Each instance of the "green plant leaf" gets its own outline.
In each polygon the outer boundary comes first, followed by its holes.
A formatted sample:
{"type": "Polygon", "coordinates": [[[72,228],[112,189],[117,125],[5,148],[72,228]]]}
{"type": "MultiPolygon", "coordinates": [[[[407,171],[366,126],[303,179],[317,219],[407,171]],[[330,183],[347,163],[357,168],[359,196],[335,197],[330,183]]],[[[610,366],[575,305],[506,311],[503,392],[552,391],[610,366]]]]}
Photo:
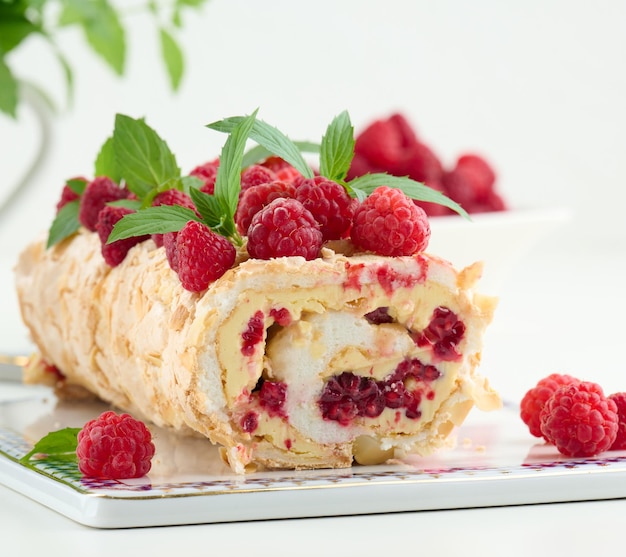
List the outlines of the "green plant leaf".
{"type": "Polygon", "coordinates": [[[182,51],[173,36],[165,28],[160,28],[159,34],[162,54],[169,78],[172,89],[175,91],[179,88],[184,70],[184,61],[182,51]]]}
{"type": "Polygon", "coordinates": [[[142,208],[142,202],[138,200],[132,199],[122,199],[109,202],[106,204],[112,206],[117,206],[122,207],[136,211],[142,208]]]}
{"type": "MultiPolygon", "coordinates": [[[[266,149],[272,154],[282,158],[297,169],[301,174],[307,178],[311,178],[314,176],[313,172],[302,156],[300,151],[294,142],[276,128],[271,126],[260,120],[255,120],[254,125],[250,133],[250,138],[266,149]]],[[[206,125],[211,129],[226,133],[231,133],[233,129],[244,117],[231,117],[206,125]]]]}
{"type": "Polygon", "coordinates": [[[6,64],[3,58],[0,57],[0,110],[12,117],[15,118],[17,113],[18,97],[18,84],[10,69],[6,64]]]}
{"type": "Polygon", "coordinates": [[[76,451],[78,443],[77,438],[80,428],[72,428],[68,427],[57,431],[51,432],[46,435],[35,444],[32,450],[20,459],[20,463],[28,463],[34,455],[44,455],[48,458],[54,458],[60,460],[76,460],[76,451]]]}
{"type": "Polygon", "coordinates": [[[115,120],[115,126],[113,136],[115,158],[119,174],[123,177],[129,189],[142,199],[152,190],[161,186],[169,181],[180,178],[180,170],[177,165],[175,157],[165,142],[142,119],[134,119],[125,115],[117,114],[115,120]]]}
{"type": "Polygon", "coordinates": [[[88,43],[97,54],[120,76],[124,73],[126,46],[125,33],[116,10],[112,6],[107,0],[94,0],[90,1],[78,0],[64,0],[63,9],[59,18],[59,25],[63,26],[76,24],[81,26],[83,30],[88,43]]]}
{"type": "Polygon", "coordinates": [[[451,209],[467,219],[470,220],[468,213],[458,204],[440,192],[422,183],[406,177],[398,177],[383,173],[377,173],[373,174],[368,174],[354,179],[347,183],[348,192],[357,197],[357,191],[368,195],[376,188],[383,185],[400,189],[408,196],[415,200],[436,203],[447,207],[451,209]]]}
{"type": "Polygon", "coordinates": [[[8,4],[0,3],[0,52],[8,53],[24,41],[28,36],[41,30],[41,27],[30,20],[26,15],[28,6],[20,2],[8,4]]]}
{"type": "Polygon", "coordinates": [[[110,179],[119,184],[122,178],[118,168],[115,154],[114,141],[114,137],[109,137],[102,146],[97,156],[94,167],[94,176],[108,176],[110,179]]]}
{"type": "Polygon", "coordinates": [[[152,234],[160,234],[170,232],[176,232],[182,229],[186,223],[192,220],[200,220],[193,210],[180,206],[176,206],[160,205],[155,207],[148,207],[134,213],[126,215],[115,224],[107,242],[108,243],[127,238],[152,234]]]}
{"type": "Polygon", "coordinates": [[[214,189],[214,196],[220,205],[224,217],[228,220],[233,220],[238,203],[241,186],[241,172],[243,156],[248,138],[255,124],[257,109],[249,116],[241,119],[232,129],[221,151],[214,189]]]}
{"type": "Polygon", "coordinates": [[[355,140],[354,137],[354,129],[352,125],[347,111],[344,111],[334,118],[328,127],[325,134],[322,139],[320,153],[320,174],[331,180],[339,181],[340,182],[344,180],[348,172],[354,153],[355,140]]]}
{"type": "Polygon", "coordinates": [[[79,207],[79,200],[74,200],[63,206],[57,214],[54,219],[49,230],[46,248],[49,248],[65,239],[78,231],[80,227],[80,223],[78,219],[79,207]]]}

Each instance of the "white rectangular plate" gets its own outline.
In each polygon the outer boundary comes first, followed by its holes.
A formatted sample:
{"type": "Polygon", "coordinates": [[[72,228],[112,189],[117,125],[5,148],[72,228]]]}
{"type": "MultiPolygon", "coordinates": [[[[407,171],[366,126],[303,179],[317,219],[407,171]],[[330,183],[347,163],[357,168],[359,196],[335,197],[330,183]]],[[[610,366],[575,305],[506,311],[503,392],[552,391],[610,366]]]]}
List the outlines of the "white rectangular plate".
{"type": "Polygon", "coordinates": [[[502,411],[485,414],[475,410],[456,436],[456,445],[427,458],[411,458],[402,462],[377,466],[359,466],[340,470],[260,472],[244,476],[235,475],[220,460],[217,449],[204,439],[182,437],[152,426],[156,452],[149,475],[141,479],[122,481],[106,481],[81,478],[75,465],[40,463],[34,471],[20,464],[19,459],[30,450],[34,442],[50,431],[66,427],[79,427],[109,407],[97,402],[69,403],[58,402],[47,390],[34,389],[20,398],[0,402],[0,482],[79,523],[99,528],[136,527],[303,517],[330,516],[621,498],[626,497],[626,451],[605,453],[595,458],[569,459],[562,456],[555,449],[531,437],[519,418],[516,407],[507,404],[502,411]]]}

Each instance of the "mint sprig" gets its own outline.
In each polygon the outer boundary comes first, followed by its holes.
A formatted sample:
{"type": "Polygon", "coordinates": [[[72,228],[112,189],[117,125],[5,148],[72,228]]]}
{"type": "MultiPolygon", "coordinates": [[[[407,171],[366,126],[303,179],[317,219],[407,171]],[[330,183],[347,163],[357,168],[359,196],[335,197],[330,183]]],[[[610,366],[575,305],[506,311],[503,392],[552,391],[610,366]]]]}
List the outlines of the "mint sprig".
{"type": "MultiPolygon", "coordinates": [[[[250,116],[241,118],[233,128],[222,149],[213,195],[206,194],[195,187],[202,182],[189,177],[184,183],[182,178],[169,177],[168,182],[175,181],[181,185],[185,184],[200,216],[188,208],[177,206],[144,207],[132,214],[126,215],[115,224],[107,243],[135,236],[180,231],[189,220],[201,221],[214,231],[231,239],[234,243],[241,245],[242,241],[237,231],[234,218],[237,207],[241,185],[240,181],[242,161],[247,140],[256,120],[256,110],[250,116]]],[[[150,192],[143,195],[150,196],[150,192]]]]}
{"type": "Polygon", "coordinates": [[[20,459],[20,463],[32,467],[32,461],[35,460],[38,462],[49,461],[77,462],[76,450],[78,445],[77,437],[81,428],[72,428],[68,427],[63,429],[48,433],[34,445],[33,449],[20,459]]]}
{"type": "MultiPolygon", "coordinates": [[[[296,144],[284,134],[276,128],[260,120],[256,120],[250,132],[250,138],[269,151],[270,153],[280,157],[290,164],[306,178],[312,178],[314,175],[312,170],[305,160],[296,144]]],[[[244,117],[238,116],[227,118],[207,125],[208,128],[225,133],[232,133],[233,129],[242,121],[244,117]]]]}

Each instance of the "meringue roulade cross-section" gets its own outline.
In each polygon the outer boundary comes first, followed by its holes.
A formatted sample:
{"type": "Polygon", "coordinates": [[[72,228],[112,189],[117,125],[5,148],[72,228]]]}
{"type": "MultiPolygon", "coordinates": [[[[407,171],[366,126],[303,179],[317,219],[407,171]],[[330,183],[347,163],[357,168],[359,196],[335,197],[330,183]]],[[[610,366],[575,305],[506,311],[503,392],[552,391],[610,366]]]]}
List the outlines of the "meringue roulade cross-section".
{"type": "Polygon", "coordinates": [[[411,256],[346,255],[324,247],[319,258],[283,257],[269,260],[243,259],[200,294],[185,290],[167,262],[165,251],[149,240],[132,247],[121,265],[111,268],[100,257],[98,236],[83,230],[70,239],[47,250],[41,241],[24,250],[17,265],[17,286],[23,317],[44,359],[61,370],[67,386],[81,386],[106,401],[161,426],[198,432],[221,446],[224,457],[236,472],[260,468],[314,469],[378,463],[410,453],[426,454],[443,445],[454,427],[460,425],[473,405],[486,410],[499,406],[499,398],[476,370],[480,360],[483,334],[492,317],[495,299],[473,292],[482,268],[478,263],[459,272],[444,260],[422,253],[411,256]]]}

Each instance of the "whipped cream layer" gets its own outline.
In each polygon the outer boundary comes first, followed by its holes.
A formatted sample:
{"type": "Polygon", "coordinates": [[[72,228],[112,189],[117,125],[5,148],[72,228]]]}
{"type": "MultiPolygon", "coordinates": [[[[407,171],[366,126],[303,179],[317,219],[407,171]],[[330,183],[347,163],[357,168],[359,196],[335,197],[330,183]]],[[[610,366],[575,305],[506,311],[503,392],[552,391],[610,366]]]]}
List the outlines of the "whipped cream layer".
{"type": "MultiPolygon", "coordinates": [[[[81,387],[114,405],[163,427],[200,433],[223,447],[224,457],[237,473],[257,468],[303,468],[348,467],[355,460],[368,465],[408,453],[426,454],[443,445],[453,428],[461,424],[474,403],[486,411],[499,406],[499,398],[478,373],[483,334],[492,317],[495,300],[473,292],[482,268],[478,263],[459,272],[447,262],[427,254],[393,258],[370,255],[345,255],[323,248],[321,258],[310,261],[295,256],[267,261],[244,259],[200,295],[185,291],[169,266],[164,251],[150,240],[133,247],[122,264],[112,269],[101,259],[98,235],[83,231],[47,251],[43,241],[32,244],[21,254],[16,270],[17,289],[23,318],[44,361],[62,371],[64,388],[81,387]]],[[[25,380],[40,381],[43,375],[30,372],[25,380]]]]}

